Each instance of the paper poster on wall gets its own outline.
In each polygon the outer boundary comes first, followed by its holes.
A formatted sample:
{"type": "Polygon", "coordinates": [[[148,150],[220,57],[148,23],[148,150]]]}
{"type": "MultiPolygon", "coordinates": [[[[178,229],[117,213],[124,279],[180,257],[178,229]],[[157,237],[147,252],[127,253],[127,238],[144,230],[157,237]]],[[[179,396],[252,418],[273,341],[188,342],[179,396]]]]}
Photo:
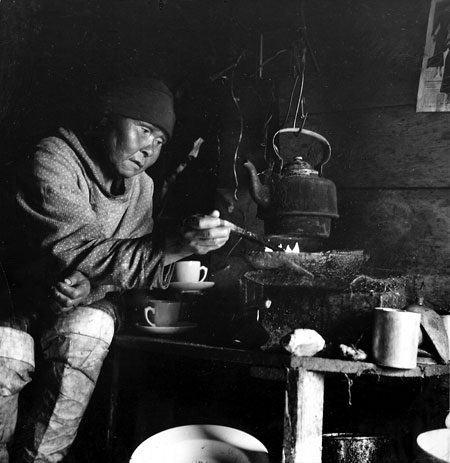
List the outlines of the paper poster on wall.
{"type": "Polygon", "coordinates": [[[431,0],[424,55],[421,72],[418,93],[417,103],[416,112],[443,112],[450,111],[450,58],[449,54],[450,46],[450,0],[431,0]]]}

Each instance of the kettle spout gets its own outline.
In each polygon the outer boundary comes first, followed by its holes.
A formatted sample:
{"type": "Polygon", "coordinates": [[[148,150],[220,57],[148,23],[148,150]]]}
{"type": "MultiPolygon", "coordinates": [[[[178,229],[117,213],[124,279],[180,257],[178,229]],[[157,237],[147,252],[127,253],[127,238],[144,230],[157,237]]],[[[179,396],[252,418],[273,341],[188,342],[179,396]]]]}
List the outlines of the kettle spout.
{"type": "Polygon", "coordinates": [[[263,208],[267,208],[270,203],[270,190],[268,186],[262,184],[258,176],[256,169],[254,165],[251,161],[246,160],[243,165],[246,167],[249,172],[250,176],[250,193],[253,199],[257,204],[263,208]]]}

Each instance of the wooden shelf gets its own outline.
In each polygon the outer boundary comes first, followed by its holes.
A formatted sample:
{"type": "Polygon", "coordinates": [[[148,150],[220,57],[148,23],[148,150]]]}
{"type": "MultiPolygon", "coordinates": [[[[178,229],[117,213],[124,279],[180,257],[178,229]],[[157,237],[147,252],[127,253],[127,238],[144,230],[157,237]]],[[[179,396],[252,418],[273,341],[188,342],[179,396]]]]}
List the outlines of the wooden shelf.
{"type": "Polygon", "coordinates": [[[379,366],[373,363],[356,361],[347,361],[343,360],[314,357],[297,357],[293,356],[291,359],[291,367],[295,369],[303,369],[317,372],[335,374],[353,374],[359,376],[363,374],[392,377],[411,378],[420,378],[445,375],[450,373],[450,364],[441,365],[435,364],[419,364],[415,369],[396,369],[379,366]]]}
{"type": "MultiPolygon", "coordinates": [[[[270,376],[270,372],[282,370],[284,374],[275,379],[285,379],[286,389],[286,398],[284,424],[284,434],[282,462],[287,463],[321,463],[322,453],[322,429],[325,381],[327,375],[340,374],[360,376],[365,375],[374,375],[379,377],[410,378],[423,378],[450,374],[450,365],[420,364],[415,369],[401,370],[381,367],[372,363],[313,357],[302,357],[292,356],[286,352],[272,352],[220,346],[201,341],[192,336],[183,338],[130,334],[116,334],[112,347],[114,351],[129,349],[170,356],[183,357],[232,363],[246,365],[270,376]]],[[[118,404],[118,391],[120,368],[119,355],[114,355],[110,402],[111,402],[107,445],[110,455],[113,455],[113,443],[115,431],[116,411],[118,404]]]]}
{"type": "Polygon", "coordinates": [[[316,357],[300,357],[292,356],[286,352],[272,352],[219,346],[183,338],[128,334],[118,334],[114,339],[114,345],[121,348],[134,349],[170,355],[178,355],[197,359],[212,360],[262,367],[290,367],[294,369],[303,369],[320,373],[360,375],[364,374],[391,377],[420,378],[450,374],[450,364],[443,365],[431,364],[419,364],[415,369],[395,369],[381,367],[373,363],[316,357]]]}
{"type": "Polygon", "coordinates": [[[290,355],[286,352],[275,353],[258,350],[242,349],[231,347],[226,347],[209,344],[183,338],[156,336],[125,334],[115,336],[113,345],[123,348],[134,349],[145,351],[157,352],[162,354],[175,355],[207,360],[214,360],[247,365],[273,367],[290,365],[290,355]]]}

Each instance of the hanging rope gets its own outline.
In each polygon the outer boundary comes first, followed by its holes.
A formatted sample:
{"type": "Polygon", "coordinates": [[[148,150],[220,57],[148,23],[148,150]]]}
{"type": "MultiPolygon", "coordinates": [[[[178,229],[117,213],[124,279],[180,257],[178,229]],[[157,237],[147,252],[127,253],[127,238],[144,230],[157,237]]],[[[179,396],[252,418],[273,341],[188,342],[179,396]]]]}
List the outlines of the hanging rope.
{"type": "Polygon", "coordinates": [[[299,0],[298,8],[299,26],[297,30],[298,37],[291,47],[291,51],[293,63],[294,81],[291,91],[289,103],[282,127],[286,127],[291,112],[293,99],[298,85],[300,85],[295,114],[293,119],[292,128],[297,128],[297,123],[300,115],[301,124],[300,129],[304,126],[307,115],[304,111],[304,90],[306,66],[306,57],[308,53],[311,58],[316,70],[319,74],[319,68],[315,57],[308,42],[307,33],[307,29],[304,11],[304,0],[299,0]]]}
{"type": "Polygon", "coordinates": [[[239,104],[239,100],[236,96],[234,88],[235,74],[236,69],[244,55],[245,51],[241,53],[241,54],[235,63],[232,69],[231,80],[231,94],[239,115],[240,125],[240,131],[239,136],[234,155],[233,162],[233,175],[235,184],[235,188],[233,196],[236,201],[238,200],[237,196],[237,192],[239,185],[236,166],[240,147],[242,140],[243,136],[244,120],[242,112],[239,104]]]}

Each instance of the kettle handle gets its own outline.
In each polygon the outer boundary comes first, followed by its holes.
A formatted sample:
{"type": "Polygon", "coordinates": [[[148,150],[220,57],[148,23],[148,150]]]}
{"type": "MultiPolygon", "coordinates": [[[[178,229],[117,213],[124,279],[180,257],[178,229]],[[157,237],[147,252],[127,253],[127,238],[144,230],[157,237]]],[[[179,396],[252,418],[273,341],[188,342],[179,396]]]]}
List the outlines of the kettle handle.
{"type": "Polygon", "coordinates": [[[293,128],[286,128],[278,130],[273,136],[272,140],[273,148],[278,158],[283,162],[283,161],[279,153],[278,147],[275,144],[275,139],[279,134],[284,133],[292,133],[297,134],[301,133],[312,137],[318,140],[325,145],[327,151],[322,160],[317,166],[313,166],[318,170],[320,176],[322,173],[322,168],[329,160],[331,156],[331,148],[330,144],[325,137],[315,132],[305,129],[297,128],[291,127],[293,128]]]}

